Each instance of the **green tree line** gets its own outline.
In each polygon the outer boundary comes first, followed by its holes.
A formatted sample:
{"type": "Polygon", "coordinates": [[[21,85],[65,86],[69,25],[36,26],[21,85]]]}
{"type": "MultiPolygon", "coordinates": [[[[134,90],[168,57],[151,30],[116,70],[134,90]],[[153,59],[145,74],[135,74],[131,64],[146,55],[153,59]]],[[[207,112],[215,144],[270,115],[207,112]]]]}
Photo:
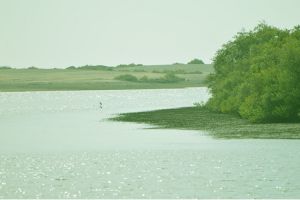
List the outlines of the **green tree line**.
{"type": "Polygon", "coordinates": [[[238,33],[233,39],[224,45],[216,54],[213,61],[214,63],[215,73],[208,78],[208,82],[212,97],[206,105],[212,110],[224,113],[231,113],[236,114],[253,122],[288,122],[297,120],[300,108],[300,26],[297,26],[292,29],[280,29],[263,23],[257,26],[251,31],[238,33]]]}

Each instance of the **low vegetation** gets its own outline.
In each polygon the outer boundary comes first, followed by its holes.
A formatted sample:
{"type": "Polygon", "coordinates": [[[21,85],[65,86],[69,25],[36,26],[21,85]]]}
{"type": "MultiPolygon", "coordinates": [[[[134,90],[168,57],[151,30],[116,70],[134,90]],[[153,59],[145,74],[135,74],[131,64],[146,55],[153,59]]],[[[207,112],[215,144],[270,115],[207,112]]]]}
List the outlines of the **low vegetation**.
{"type": "Polygon", "coordinates": [[[76,66],[71,66],[65,69],[72,70],[101,70],[112,71],[113,69],[112,67],[101,65],[84,65],[86,66],[74,67],[76,66]]]}
{"type": "Polygon", "coordinates": [[[78,67],[71,66],[66,69],[44,69],[40,68],[24,69],[17,69],[4,66],[0,68],[0,91],[36,91],[59,90],[102,90],[125,89],[150,89],[173,88],[196,87],[205,86],[205,79],[213,70],[212,65],[161,65],[141,66],[141,65],[121,67],[112,67],[100,65],[86,65],[78,67]],[[172,74],[173,72],[174,76],[166,74],[172,74]],[[153,72],[155,69],[156,73],[153,72]]]}
{"type": "Polygon", "coordinates": [[[129,64],[121,64],[115,67],[121,68],[128,67],[132,67],[143,66],[143,64],[138,64],[133,63],[129,64]]]}
{"type": "Polygon", "coordinates": [[[240,139],[244,138],[277,139],[300,139],[300,123],[285,123],[267,124],[269,123],[261,124],[254,124],[245,119],[243,119],[238,116],[230,114],[225,114],[214,112],[202,106],[194,106],[196,107],[191,107],[171,109],[157,110],[148,112],[128,113],[122,114],[110,120],[129,122],[145,123],[159,126],[155,128],[170,128],[194,130],[201,130],[214,137],[219,138],[231,138],[240,139]]]}
{"type": "Polygon", "coordinates": [[[154,83],[174,83],[186,80],[183,78],[181,78],[177,76],[173,73],[169,73],[171,72],[167,73],[162,77],[158,78],[148,78],[148,76],[145,76],[145,75],[139,79],[136,77],[130,74],[129,74],[120,75],[114,78],[117,80],[127,81],[136,82],[154,83]]]}

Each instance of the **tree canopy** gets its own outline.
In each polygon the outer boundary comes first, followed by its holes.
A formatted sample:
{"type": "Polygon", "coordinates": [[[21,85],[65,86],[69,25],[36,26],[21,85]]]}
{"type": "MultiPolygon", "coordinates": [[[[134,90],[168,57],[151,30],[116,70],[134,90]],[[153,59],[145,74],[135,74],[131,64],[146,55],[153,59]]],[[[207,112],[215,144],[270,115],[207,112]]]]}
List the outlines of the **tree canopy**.
{"type": "Polygon", "coordinates": [[[290,30],[273,27],[262,23],[249,32],[241,32],[236,35],[233,40],[225,44],[216,54],[214,58],[214,63],[215,73],[210,76],[208,80],[210,91],[211,89],[212,97],[207,103],[207,107],[215,111],[226,113],[234,113],[253,122],[279,122],[292,121],[298,118],[300,103],[300,25],[290,30]]]}
{"type": "Polygon", "coordinates": [[[200,59],[194,58],[196,59],[194,59],[187,63],[188,64],[204,64],[204,62],[200,59]]]}

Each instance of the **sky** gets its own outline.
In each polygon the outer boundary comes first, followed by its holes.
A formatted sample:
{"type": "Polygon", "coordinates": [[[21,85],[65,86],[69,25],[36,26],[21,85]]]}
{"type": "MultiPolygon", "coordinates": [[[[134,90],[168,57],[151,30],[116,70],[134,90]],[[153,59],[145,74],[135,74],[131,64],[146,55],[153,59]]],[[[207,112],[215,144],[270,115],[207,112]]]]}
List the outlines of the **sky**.
{"type": "Polygon", "coordinates": [[[206,63],[211,63],[216,51],[225,43],[232,39],[235,34],[243,29],[248,30],[252,29],[259,23],[264,21],[268,24],[282,28],[290,28],[300,24],[300,0],[0,0],[0,66],[23,67],[35,66],[45,68],[91,65],[99,64],[113,66],[120,64],[136,63],[149,64],[169,64],[177,62],[185,63],[194,58],[200,58],[206,63]]]}

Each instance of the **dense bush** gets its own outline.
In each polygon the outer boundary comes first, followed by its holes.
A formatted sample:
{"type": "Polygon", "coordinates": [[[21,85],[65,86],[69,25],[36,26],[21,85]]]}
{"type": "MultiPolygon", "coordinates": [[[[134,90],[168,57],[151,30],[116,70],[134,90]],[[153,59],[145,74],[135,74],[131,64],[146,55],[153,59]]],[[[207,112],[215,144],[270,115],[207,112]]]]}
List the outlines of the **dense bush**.
{"type": "Polygon", "coordinates": [[[66,69],[71,69],[86,70],[98,70],[111,71],[114,69],[111,67],[106,66],[102,65],[84,65],[86,66],[82,66],[75,68],[72,67],[72,66],[66,69]]]}
{"type": "Polygon", "coordinates": [[[202,60],[198,59],[194,59],[189,62],[186,64],[204,64],[204,62],[202,60]]]}
{"type": "Polygon", "coordinates": [[[11,67],[7,66],[0,66],[0,70],[5,69],[13,69],[11,67]]]}
{"type": "Polygon", "coordinates": [[[114,78],[117,80],[127,81],[136,82],[138,81],[137,77],[134,76],[130,74],[123,74],[125,75],[120,75],[114,78]]]}
{"type": "Polygon", "coordinates": [[[181,78],[177,76],[173,73],[169,73],[165,74],[162,78],[158,79],[155,80],[158,82],[167,83],[171,83],[183,81],[186,79],[182,78],[181,78]]]}
{"type": "Polygon", "coordinates": [[[138,64],[133,63],[129,64],[121,64],[115,67],[123,68],[121,67],[132,67],[143,66],[143,64],[138,64]]]}
{"type": "Polygon", "coordinates": [[[71,70],[76,69],[77,69],[75,66],[70,66],[65,69],[71,70]]]}
{"type": "Polygon", "coordinates": [[[125,81],[138,82],[158,83],[173,83],[183,81],[186,79],[182,78],[181,78],[177,76],[173,73],[168,73],[163,76],[164,77],[158,78],[149,78],[146,76],[144,76],[139,79],[136,77],[130,74],[119,75],[113,79],[125,81]]]}
{"type": "Polygon", "coordinates": [[[184,63],[180,63],[176,62],[171,65],[184,65],[184,63]]]}
{"type": "Polygon", "coordinates": [[[27,69],[36,70],[40,69],[34,66],[30,66],[32,67],[28,67],[27,69]]]}
{"type": "Polygon", "coordinates": [[[300,25],[291,30],[283,30],[263,24],[259,24],[253,31],[238,33],[233,40],[224,45],[216,54],[214,61],[215,74],[211,75],[208,80],[210,89],[212,93],[212,98],[208,101],[207,105],[210,109],[224,113],[234,113],[253,122],[275,122],[292,121],[298,118],[300,102],[300,25]]]}

